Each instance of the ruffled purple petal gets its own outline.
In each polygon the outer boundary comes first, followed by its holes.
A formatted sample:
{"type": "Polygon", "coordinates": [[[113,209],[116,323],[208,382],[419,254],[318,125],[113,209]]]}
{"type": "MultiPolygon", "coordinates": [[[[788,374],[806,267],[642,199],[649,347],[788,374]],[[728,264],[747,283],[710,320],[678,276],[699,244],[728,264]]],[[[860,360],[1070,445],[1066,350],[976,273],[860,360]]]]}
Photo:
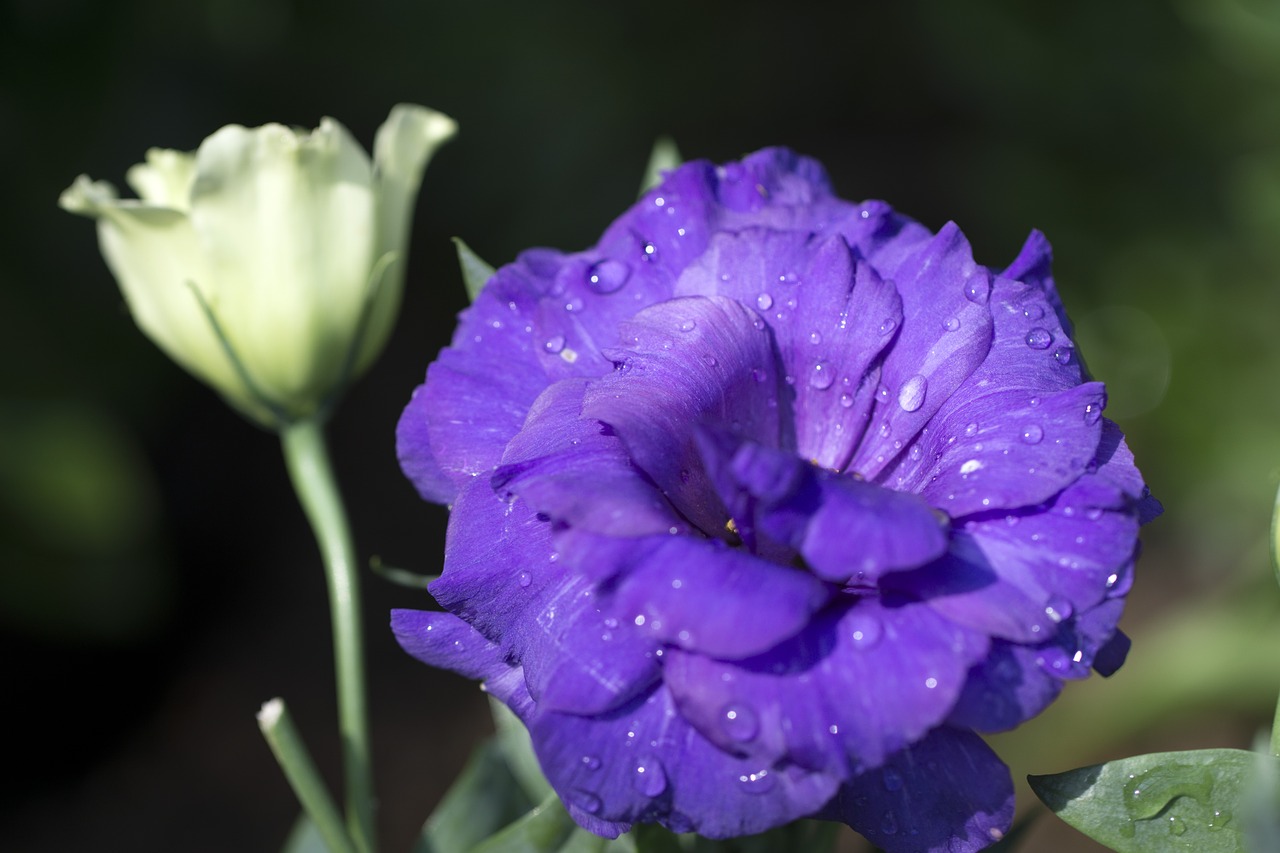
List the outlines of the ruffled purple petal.
{"type": "Polygon", "coordinates": [[[634,466],[623,442],[600,422],[580,417],[586,380],[564,380],[549,387],[533,404],[523,430],[507,445],[501,465],[492,478],[493,488],[503,495],[521,497],[531,508],[555,521],[589,532],[613,536],[633,536],[689,529],[652,482],[634,466]]]}
{"type": "Polygon", "coordinates": [[[947,622],[926,606],[912,602],[882,602],[872,597],[822,613],[796,638],[755,657],[733,663],[670,649],[664,657],[664,678],[684,716],[721,748],[765,762],[790,761],[819,771],[843,773],[873,767],[944,720],[963,688],[969,667],[986,655],[987,637],[947,622]]]}
{"type": "Polygon", "coordinates": [[[757,833],[818,811],[837,791],[838,778],[792,766],[769,766],[723,752],[705,739],[678,712],[667,690],[661,687],[610,714],[588,717],[536,711],[527,719],[537,756],[550,782],[575,815],[626,825],[635,822],[658,822],[677,832],[695,832],[708,838],[725,838],[757,833]]]}
{"type": "Polygon", "coordinates": [[[815,577],[725,546],[721,541],[681,536],[661,536],[632,540],[623,557],[625,564],[613,572],[616,579],[609,587],[606,608],[620,620],[644,627],[656,639],[717,658],[736,659],[755,655],[796,634],[829,599],[830,590],[815,577]]]}
{"type": "Polygon", "coordinates": [[[943,727],[892,757],[882,768],[864,773],[844,785],[826,813],[844,820],[887,853],[974,853],[999,841],[1009,829],[1014,811],[1014,793],[1008,769],[982,740],[970,732],[943,727]]]}
{"type": "Polygon", "coordinates": [[[867,479],[873,479],[898,456],[986,357],[992,343],[993,323],[988,305],[990,273],[974,263],[968,242],[954,224],[950,223],[892,274],[902,299],[903,321],[898,336],[883,363],[871,428],[849,466],[867,479]]]}
{"type": "Polygon", "coordinates": [[[622,327],[627,347],[613,353],[621,367],[610,375],[588,385],[581,414],[609,425],[625,444],[632,460],[662,491],[682,515],[709,534],[716,531],[725,523],[725,511],[701,467],[694,439],[695,427],[706,421],[729,425],[734,431],[769,445],[776,444],[778,435],[777,376],[769,334],[753,313],[735,301],[719,297],[674,299],[643,310],[622,327]]]}

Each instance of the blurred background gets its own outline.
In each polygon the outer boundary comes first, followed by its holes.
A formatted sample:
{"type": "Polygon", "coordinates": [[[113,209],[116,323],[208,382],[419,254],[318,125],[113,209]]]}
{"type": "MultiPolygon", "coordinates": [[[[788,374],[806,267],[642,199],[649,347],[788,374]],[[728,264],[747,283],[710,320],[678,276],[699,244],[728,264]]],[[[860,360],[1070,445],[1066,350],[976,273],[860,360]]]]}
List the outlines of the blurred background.
{"type": "MultiPolygon", "coordinates": [[[[241,420],[138,333],[99,254],[92,224],[57,209],[57,196],[81,171],[116,184],[150,146],[191,149],[223,123],[314,125],[323,114],[337,117],[366,145],[394,102],[416,101],[453,115],[462,130],[428,168],[416,219],[404,310],[386,355],[339,409],[330,432],[361,555],[424,573],[438,572],[446,512],[422,503],[397,469],[392,433],[400,411],[466,301],[448,237],[460,236],[495,266],[529,245],[582,249],[634,198],[654,138],[669,133],[687,158],[726,160],[768,144],[786,144],[823,161],[844,198],[882,198],[934,229],[953,218],[967,233],[979,263],[1006,265],[1034,226],[1054,242],[1058,283],[1091,370],[1112,392],[1108,414],[1121,424],[1166,515],[1145,532],[1146,551],[1124,626],[1136,641],[1128,666],[1113,678],[1075,685],[1045,717],[996,742],[1019,778],[1155,749],[1248,745],[1270,719],[1280,681],[1280,594],[1270,576],[1267,532],[1280,464],[1280,6],[1271,0],[842,3],[581,3],[245,0],[4,0],[0,5],[0,187],[0,602],[6,742],[0,784],[0,850],[278,851],[298,809],[253,720],[261,701],[283,695],[331,781],[338,767],[328,621],[318,554],[285,478],[276,439],[241,420]]],[[[409,660],[384,628],[391,606],[428,607],[428,596],[365,575],[375,760],[385,849],[401,851],[489,725],[484,700],[474,686],[409,660]]],[[[1045,817],[1028,849],[1101,850],[1045,817]]]]}

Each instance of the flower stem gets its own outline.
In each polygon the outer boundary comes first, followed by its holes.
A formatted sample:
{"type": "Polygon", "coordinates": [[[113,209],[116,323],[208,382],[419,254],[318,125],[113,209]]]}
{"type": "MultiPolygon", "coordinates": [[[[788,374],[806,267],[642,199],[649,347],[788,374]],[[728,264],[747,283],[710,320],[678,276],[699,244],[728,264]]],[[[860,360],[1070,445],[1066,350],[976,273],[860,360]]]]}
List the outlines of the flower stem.
{"type": "Polygon", "coordinates": [[[355,853],[355,848],[343,825],[342,818],[295,727],[283,699],[276,698],[265,703],[258,715],[260,729],[306,813],[324,838],[328,849],[334,853],[355,853]]]}
{"type": "Polygon", "coordinates": [[[376,848],[373,814],[373,789],[368,730],[358,574],[350,529],[330,461],[321,423],[309,418],[289,425],[280,431],[287,468],[301,504],[311,524],[323,558],[330,602],[335,659],[339,723],[343,746],[347,825],[358,851],[372,853],[376,848]]]}
{"type": "MultiPolygon", "coordinates": [[[[1273,510],[1271,533],[1271,551],[1272,567],[1278,581],[1280,581],[1280,491],[1278,491],[1273,510]]],[[[1270,740],[1270,750],[1272,755],[1280,756],[1280,701],[1278,701],[1273,723],[1270,740]]]]}

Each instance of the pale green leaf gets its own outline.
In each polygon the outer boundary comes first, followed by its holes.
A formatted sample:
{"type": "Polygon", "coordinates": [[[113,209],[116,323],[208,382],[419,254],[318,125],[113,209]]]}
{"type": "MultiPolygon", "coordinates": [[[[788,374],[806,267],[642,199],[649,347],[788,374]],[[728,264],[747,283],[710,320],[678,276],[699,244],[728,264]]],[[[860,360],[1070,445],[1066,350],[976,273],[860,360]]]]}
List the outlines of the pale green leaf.
{"type": "Polygon", "coordinates": [[[1256,759],[1254,753],[1232,749],[1216,749],[1143,755],[1052,775],[1028,777],[1031,787],[1044,803],[1069,825],[1119,853],[1159,853],[1190,849],[1199,853],[1243,853],[1242,824],[1238,814],[1246,781],[1252,776],[1256,759]]]}

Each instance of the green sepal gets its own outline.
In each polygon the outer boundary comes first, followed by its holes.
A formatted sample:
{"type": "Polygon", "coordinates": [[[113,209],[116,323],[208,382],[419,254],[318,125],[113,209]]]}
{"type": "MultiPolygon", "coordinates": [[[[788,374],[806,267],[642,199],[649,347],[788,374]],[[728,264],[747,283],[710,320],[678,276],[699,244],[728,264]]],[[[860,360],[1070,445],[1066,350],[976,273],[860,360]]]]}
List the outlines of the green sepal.
{"type": "Polygon", "coordinates": [[[1035,794],[1066,823],[1118,853],[1158,853],[1183,849],[1206,853],[1245,853],[1239,810],[1243,795],[1256,771],[1256,754],[1231,748],[1142,755],[1052,775],[1027,777],[1035,794]]]}
{"type": "Polygon", "coordinates": [[[664,135],[659,137],[655,142],[641,183],[639,194],[642,195],[650,189],[660,184],[663,178],[663,173],[679,167],[682,163],[682,157],[676,144],[672,138],[664,135]]]}
{"type": "Polygon", "coordinates": [[[617,843],[595,835],[580,828],[569,815],[554,792],[527,814],[503,830],[472,849],[470,853],[606,853],[622,853],[628,846],[616,847],[617,843]]]}
{"type": "Polygon", "coordinates": [[[464,283],[470,301],[474,302],[484,286],[494,274],[495,269],[473,252],[461,238],[452,238],[456,248],[458,260],[464,283]]]}
{"type": "Polygon", "coordinates": [[[495,739],[489,739],[476,749],[468,763],[428,820],[414,848],[412,853],[457,853],[471,849],[527,813],[534,803],[525,793],[509,769],[503,753],[495,739]]]}

